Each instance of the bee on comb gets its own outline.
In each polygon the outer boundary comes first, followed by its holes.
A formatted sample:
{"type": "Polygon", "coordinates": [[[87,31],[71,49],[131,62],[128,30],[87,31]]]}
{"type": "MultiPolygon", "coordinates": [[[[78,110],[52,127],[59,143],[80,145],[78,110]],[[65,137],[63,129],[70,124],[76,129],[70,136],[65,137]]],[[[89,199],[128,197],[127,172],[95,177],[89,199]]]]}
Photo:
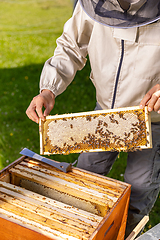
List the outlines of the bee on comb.
{"type": "Polygon", "coordinates": [[[57,115],[53,116],[47,116],[45,121],[40,121],[40,153],[44,155],[47,154],[59,154],[80,153],[84,152],[105,151],[133,151],[145,148],[152,148],[151,127],[151,123],[150,116],[146,106],[144,109],[140,109],[137,105],[137,107],[130,107],[106,110],[102,110],[70,114],[57,115]]]}

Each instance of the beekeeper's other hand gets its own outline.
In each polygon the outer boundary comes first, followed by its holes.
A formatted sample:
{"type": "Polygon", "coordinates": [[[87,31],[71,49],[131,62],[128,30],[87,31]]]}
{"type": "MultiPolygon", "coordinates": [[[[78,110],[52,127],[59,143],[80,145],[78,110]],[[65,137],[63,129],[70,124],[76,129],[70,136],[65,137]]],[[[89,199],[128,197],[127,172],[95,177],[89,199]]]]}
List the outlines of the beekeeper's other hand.
{"type": "Polygon", "coordinates": [[[158,84],[156,85],[149,90],[142,100],[140,104],[140,108],[142,108],[146,106],[148,106],[148,111],[155,111],[159,113],[160,115],[160,84],[158,84]]]}
{"type": "Polygon", "coordinates": [[[53,108],[55,103],[55,97],[53,93],[50,90],[44,89],[41,93],[33,98],[29,106],[26,111],[27,116],[33,121],[37,123],[39,123],[39,118],[42,118],[40,119],[45,120],[45,118],[50,112],[53,108]],[[45,108],[43,113],[43,107],[45,108]]]}

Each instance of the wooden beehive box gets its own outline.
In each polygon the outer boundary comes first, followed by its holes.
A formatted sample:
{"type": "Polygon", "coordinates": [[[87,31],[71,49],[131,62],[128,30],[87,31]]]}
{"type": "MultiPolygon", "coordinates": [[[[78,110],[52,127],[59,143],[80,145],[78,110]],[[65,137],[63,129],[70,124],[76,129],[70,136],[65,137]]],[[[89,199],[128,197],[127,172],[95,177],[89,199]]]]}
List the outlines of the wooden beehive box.
{"type": "Polygon", "coordinates": [[[0,172],[0,235],[3,236],[3,240],[47,240],[51,239],[58,240],[76,240],[80,239],[87,240],[120,240],[124,239],[130,192],[130,185],[107,177],[92,173],[73,167],[71,171],[67,173],[61,171],[47,165],[39,162],[34,159],[23,156],[0,172]]]}

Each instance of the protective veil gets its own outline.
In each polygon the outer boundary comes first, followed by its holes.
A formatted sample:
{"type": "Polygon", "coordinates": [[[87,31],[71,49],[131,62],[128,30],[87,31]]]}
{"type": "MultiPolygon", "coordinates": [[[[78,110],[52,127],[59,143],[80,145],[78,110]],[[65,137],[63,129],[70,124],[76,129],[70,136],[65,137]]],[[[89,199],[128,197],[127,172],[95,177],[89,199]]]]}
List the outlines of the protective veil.
{"type": "Polygon", "coordinates": [[[130,8],[129,6],[128,10],[124,10],[120,5],[120,0],[79,0],[81,5],[86,13],[93,19],[96,21],[101,23],[107,26],[119,28],[128,28],[142,26],[147,24],[152,23],[160,19],[160,0],[123,0],[129,3],[130,3],[130,8]]]}

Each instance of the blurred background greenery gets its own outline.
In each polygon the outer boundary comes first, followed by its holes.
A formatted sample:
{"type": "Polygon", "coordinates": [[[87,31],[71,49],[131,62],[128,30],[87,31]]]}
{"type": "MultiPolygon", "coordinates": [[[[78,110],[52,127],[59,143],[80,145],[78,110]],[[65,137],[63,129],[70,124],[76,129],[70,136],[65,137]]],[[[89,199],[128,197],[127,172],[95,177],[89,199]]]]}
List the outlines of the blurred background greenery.
{"type": "MultiPolygon", "coordinates": [[[[44,62],[53,55],[54,50],[56,46],[56,39],[61,35],[65,21],[72,15],[73,7],[73,2],[70,0],[4,0],[0,2],[0,30],[1,34],[0,43],[0,129],[0,170],[21,156],[18,153],[25,147],[39,153],[39,136],[38,125],[27,118],[25,112],[32,98],[39,93],[39,79],[44,62]]],[[[93,110],[95,106],[95,91],[94,87],[89,79],[90,67],[88,60],[86,67],[81,71],[77,73],[74,80],[64,93],[57,97],[55,106],[51,113],[54,114],[70,113],[93,110]]],[[[127,154],[121,153],[120,154],[108,176],[119,180],[123,181],[123,176],[126,165],[127,154]]],[[[158,214],[160,211],[160,203],[159,197],[150,215],[150,220],[145,229],[145,231],[149,228],[160,222],[160,218],[158,214]]],[[[73,162],[78,156],[78,154],[71,154],[66,156],[60,155],[51,156],[51,158],[60,161],[73,162]]]]}

